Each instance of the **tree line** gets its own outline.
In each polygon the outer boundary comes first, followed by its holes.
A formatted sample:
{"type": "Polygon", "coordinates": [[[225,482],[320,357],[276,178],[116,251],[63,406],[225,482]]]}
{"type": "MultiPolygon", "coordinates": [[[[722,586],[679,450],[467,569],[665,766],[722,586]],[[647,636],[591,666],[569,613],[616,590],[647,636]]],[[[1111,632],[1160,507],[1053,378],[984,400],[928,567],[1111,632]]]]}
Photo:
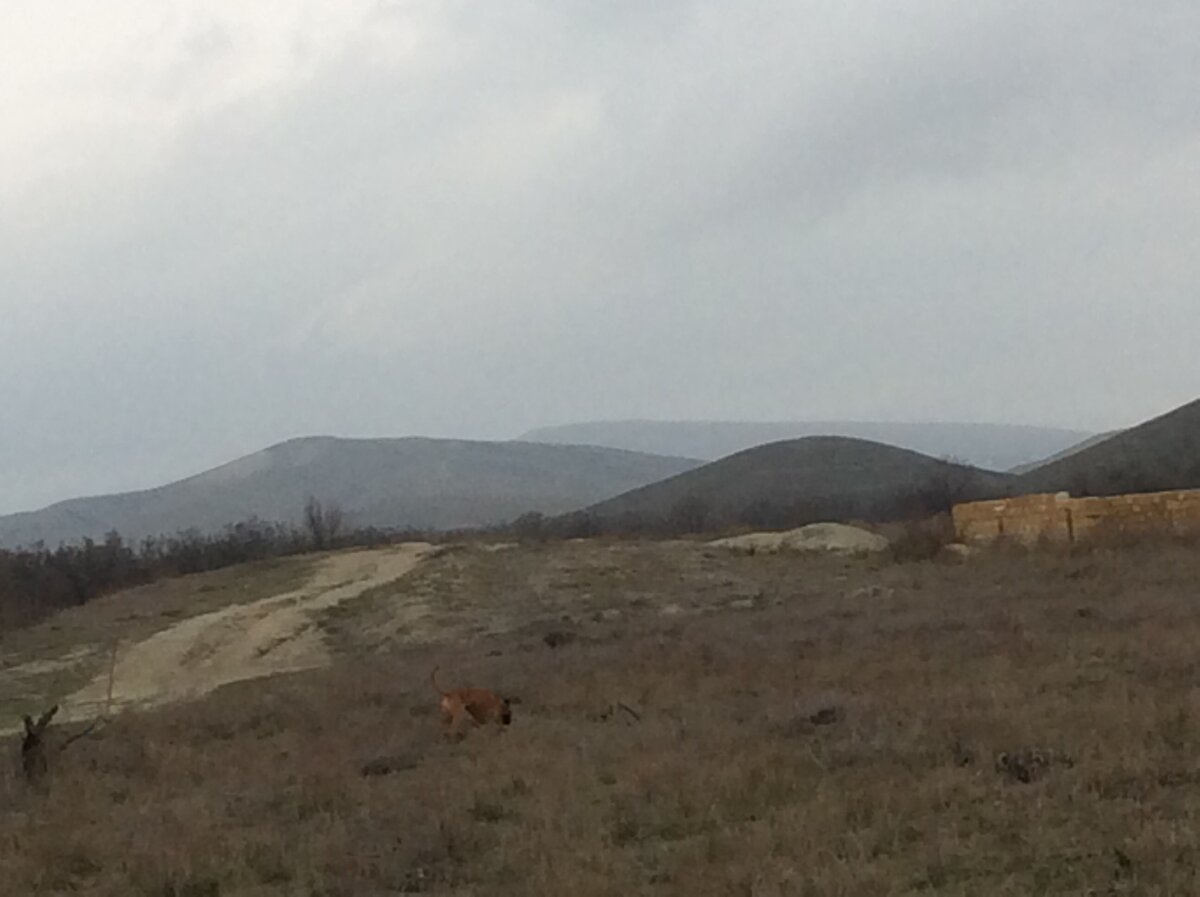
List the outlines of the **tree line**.
{"type": "Polygon", "coordinates": [[[37,622],[58,611],[83,604],[111,592],[173,576],[215,570],[242,563],[337,548],[380,545],[426,535],[418,532],[347,527],[340,509],[312,498],[306,502],[300,526],[251,519],[228,526],[212,534],[189,528],[168,536],[146,538],[136,545],[129,544],[115,529],[100,540],[86,539],[77,544],[63,544],[51,549],[42,544],[12,549],[0,549],[0,633],[37,622]]]}

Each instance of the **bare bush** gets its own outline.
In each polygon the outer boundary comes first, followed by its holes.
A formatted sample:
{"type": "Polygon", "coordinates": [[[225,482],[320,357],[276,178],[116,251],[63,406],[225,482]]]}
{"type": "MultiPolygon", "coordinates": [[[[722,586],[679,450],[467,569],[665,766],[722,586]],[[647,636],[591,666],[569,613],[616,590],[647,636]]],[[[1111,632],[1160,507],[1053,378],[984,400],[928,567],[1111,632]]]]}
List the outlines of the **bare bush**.
{"type": "Polygon", "coordinates": [[[931,560],[937,557],[947,545],[954,541],[953,523],[945,516],[941,516],[918,521],[909,521],[899,526],[899,531],[890,538],[889,547],[892,559],[897,562],[902,563],[931,560]]]}
{"type": "Polygon", "coordinates": [[[305,504],[303,512],[304,527],[315,550],[324,550],[333,546],[343,527],[344,515],[340,507],[332,503],[323,503],[314,496],[309,496],[305,504]]]}

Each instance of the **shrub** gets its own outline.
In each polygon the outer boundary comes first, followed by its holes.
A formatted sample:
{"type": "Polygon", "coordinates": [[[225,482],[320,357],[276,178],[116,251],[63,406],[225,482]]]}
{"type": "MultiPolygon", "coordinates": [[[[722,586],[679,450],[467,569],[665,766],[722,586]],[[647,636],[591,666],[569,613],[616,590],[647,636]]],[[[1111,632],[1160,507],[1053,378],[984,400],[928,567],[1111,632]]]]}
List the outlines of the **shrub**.
{"type": "Polygon", "coordinates": [[[942,517],[919,521],[911,521],[903,524],[898,535],[891,538],[890,549],[893,560],[902,563],[931,560],[939,555],[944,547],[954,540],[953,527],[942,517]]]}

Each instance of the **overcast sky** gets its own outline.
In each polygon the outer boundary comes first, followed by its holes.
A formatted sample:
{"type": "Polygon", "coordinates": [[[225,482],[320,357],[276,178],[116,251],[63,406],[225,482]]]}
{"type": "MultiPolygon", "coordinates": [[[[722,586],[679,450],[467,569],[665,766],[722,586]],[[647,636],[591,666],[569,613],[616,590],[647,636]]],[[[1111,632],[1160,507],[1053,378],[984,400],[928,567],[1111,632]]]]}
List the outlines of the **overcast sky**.
{"type": "Polygon", "coordinates": [[[725,0],[368,0],[12,1],[0,33],[0,471],[0,512],[29,508],[69,496],[155,485],[299,434],[512,437],[533,426],[601,418],[944,420],[1052,424],[1096,430],[1135,423],[1200,395],[1200,5],[1169,0],[971,0],[725,0]]]}

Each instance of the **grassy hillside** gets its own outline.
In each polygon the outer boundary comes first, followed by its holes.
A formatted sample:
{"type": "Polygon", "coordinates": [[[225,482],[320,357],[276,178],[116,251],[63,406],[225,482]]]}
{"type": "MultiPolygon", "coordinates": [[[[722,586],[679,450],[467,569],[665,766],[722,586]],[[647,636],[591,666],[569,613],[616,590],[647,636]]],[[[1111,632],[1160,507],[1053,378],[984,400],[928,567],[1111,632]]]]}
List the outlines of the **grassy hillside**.
{"type": "Polygon", "coordinates": [[[1051,455],[1029,463],[1018,465],[1006,471],[1014,475],[1021,475],[1058,461],[1062,460],[1109,439],[1121,432],[1120,430],[1114,430],[1094,435],[1051,455]]]}
{"type": "Polygon", "coordinates": [[[862,440],[836,437],[810,437],[762,445],[599,503],[588,510],[602,520],[634,516],[665,518],[691,514],[705,518],[697,521],[696,529],[738,522],[769,525],[776,521],[792,523],[821,519],[890,519],[909,513],[933,512],[946,509],[951,501],[1002,493],[1010,479],[1005,475],[944,462],[900,448],[862,440]]]}
{"type": "Polygon", "coordinates": [[[0,546],[13,547],[41,540],[50,545],[89,537],[99,539],[115,528],[129,541],[191,527],[209,531],[251,517],[284,522],[298,521],[307,495],[341,507],[350,523],[357,526],[451,528],[497,523],[528,511],[552,513],[576,508],[693,467],[699,462],[606,448],[415,438],[389,439],[342,439],[322,437],[291,440],[182,481],[144,491],[66,501],[39,511],[0,517],[0,546]]]}
{"type": "MultiPolygon", "coordinates": [[[[59,754],[44,793],[23,787],[10,764],[0,765],[0,879],[12,894],[73,893],[120,897],[235,895],[505,894],[517,897],[648,895],[963,895],[1191,894],[1200,892],[1200,832],[1193,822],[1200,791],[1194,756],[1200,733],[1194,678],[1196,551],[1168,546],[1072,555],[994,553],[958,566],[735,555],[694,543],[583,543],[445,552],[404,579],[349,604],[324,624],[341,657],[332,668],[227,686],[200,700],[122,717],[59,754]],[[449,682],[487,685],[520,698],[510,730],[442,742],[427,673],[436,662],[449,682]],[[440,621],[403,615],[415,603],[435,610],[440,621]]],[[[50,730],[59,745],[78,725],[50,730]]]]}
{"type": "Polygon", "coordinates": [[[1077,496],[1114,494],[1200,487],[1200,400],[1196,400],[1138,426],[1119,432],[1111,437],[1021,475],[1016,484],[1019,491],[1027,493],[1065,491],[1077,496]]]}
{"type": "Polygon", "coordinates": [[[1088,433],[1066,429],[994,424],[868,422],[841,421],[743,422],[719,421],[599,421],[541,428],[526,433],[521,439],[550,443],[599,445],[660,454],[713,460],[766,443],[809,436],[842,436],[884,443],[939,458],[952,458],[979,468],[1004,471],[1022,464],[1035,463],[1088,437],[1088,433]]]}

